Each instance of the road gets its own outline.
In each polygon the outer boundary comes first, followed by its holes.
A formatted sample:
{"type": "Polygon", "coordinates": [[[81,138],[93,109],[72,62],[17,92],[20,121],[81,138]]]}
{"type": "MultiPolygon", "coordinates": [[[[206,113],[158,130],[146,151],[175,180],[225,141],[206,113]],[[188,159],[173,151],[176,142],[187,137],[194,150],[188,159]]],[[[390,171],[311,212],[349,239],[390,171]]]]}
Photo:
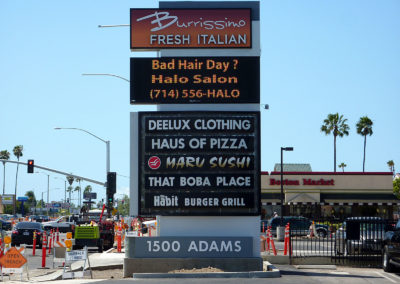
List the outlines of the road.
{"type": "MultiPolygon", "coordinates": [[[[281,271],[281,278],[261,279],[166,279],[140,280],[126,279],[122,280],[114,279],[107,279],[107,283],[125,283],[131,281],[138,283],[169,283],[174,284],[197,283],[201,284],[210,283],[248,283],[252,284],[271,283],[280,283],[284,284],[288,283],[303,284],[315,283],[328,284],[363,284],[367,283],[376,284],[383,284],[400,283],[400,273],[387,273],[378,268],[357,268],[342,266],[338,266],[335,268],[324,269],[315,267],[315,266],[308,269],[299,269],[299,267],[290,265],[275,265],[281,271]]],[[[28,266],[30,271],[40,268],[42,264],[42,250],[36,249],[36,256],[32,256],[32,246],[28,246],[25,255],[28,259],[28,266]]],[[[52,268],[52,256],[46,257],[46,267],[52,268]]],[[[73,283],[83,283],[78,279],[73,281],[68,281],[64,280],[62,284],[73,283]]],[[[96,253],[96,249],[89,251],[89,254],[96,253]]],[[[92,282],[97,280],[89,280],[85,279],[85,283],[92,282]]],[[[54,281],[51,283],[56,283],[60,281],[54,281]]]]}
{"type": "MultiPolygon", "coordinates": [[[[97,280],[84,279],[84,283],[105,283],[109,284],[120,283],[125,283],[129,282],[136,283],[156,284],[160,283],[173,284],[206,284],[211,283],[215,284],[238,283],[261,284],[311,284],[369,284],[387,284],[400,283],[400,274],[386,273],[379,269],[361,268],[339,267],[336,269],[298,269],[295,267],[288,265],[277,265],[283,275],[279,278],[249,279],[163,279],[141,280],[126,279],[120,280],[115,279],[97,280]]],[[[65,284],[72,283],[83,283],[82,280],[65,280],[61,281],[55,281],[51,283],[61,283],[65,284]]]]}

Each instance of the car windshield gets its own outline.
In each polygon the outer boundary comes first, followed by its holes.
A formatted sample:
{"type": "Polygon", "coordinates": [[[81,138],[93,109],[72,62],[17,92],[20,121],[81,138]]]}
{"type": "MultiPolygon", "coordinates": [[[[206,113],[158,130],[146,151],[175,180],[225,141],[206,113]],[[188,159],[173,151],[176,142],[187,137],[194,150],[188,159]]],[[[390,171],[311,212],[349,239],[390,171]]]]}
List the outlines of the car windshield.
{"type": "Polygon", "coordinates": [[[21,222],[16,225],[17,230],[18,229],[34,229],[39,230],[41,229],[41,225],[40,223],[30,222],[21,222]]]}

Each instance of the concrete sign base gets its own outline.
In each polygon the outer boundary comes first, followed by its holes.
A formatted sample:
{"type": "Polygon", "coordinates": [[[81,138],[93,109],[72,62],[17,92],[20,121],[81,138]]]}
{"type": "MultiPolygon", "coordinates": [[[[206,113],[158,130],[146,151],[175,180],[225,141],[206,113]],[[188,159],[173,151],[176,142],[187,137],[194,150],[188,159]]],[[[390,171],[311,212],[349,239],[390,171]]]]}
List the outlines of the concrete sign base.
{"type": "Polygon", "coordinates": [[[132,277],[132,273],[166,273],[174,270],[183,269],[204,268],[211,267],[218,268],[224,271],[229,272],[261,271],[263,271],[263,262],[262,258],[186,258],[125,258],[123,265],[123,277],[132,277]]]}

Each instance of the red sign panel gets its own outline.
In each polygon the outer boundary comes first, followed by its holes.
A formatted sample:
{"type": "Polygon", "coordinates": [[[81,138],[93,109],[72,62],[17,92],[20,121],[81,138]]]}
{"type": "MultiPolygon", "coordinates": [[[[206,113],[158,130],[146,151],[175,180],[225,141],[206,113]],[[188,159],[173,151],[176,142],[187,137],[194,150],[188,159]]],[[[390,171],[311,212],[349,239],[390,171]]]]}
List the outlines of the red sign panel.
{"type": "Polygon", "coordinates": [[[130,16],[131,38],[131,49],[191,48],[251,48],[251,9],[130,9],[130,16]]]}

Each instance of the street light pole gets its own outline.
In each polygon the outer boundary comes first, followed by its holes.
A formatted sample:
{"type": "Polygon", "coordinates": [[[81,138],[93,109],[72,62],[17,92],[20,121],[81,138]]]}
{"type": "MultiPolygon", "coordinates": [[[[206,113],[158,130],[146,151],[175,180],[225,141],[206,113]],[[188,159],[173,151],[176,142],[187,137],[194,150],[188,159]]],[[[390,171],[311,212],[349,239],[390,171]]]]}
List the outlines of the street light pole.
{"type": "Polygon", "coordinates": [[[105,140],[84,129],[78,128],[70,128],[57,127],[53,128],[56,130],[60,130],[64,129],[69,130],[76,130],[84,132],[92,136],[105,143],[106,145],[106,176],[110,170],[110,142],[109,140],[105,140]]]}
{"type": "Polygon", "coordinates": [[[293,147],[281,147],[281,172],[280,170],[281,178],[281,191],[280,195],[281,207],[281,214],[280,225],[283,226],[283,222],[284,208],[284,198],[283,181],[283,151],[293,151],[293,147]]]}
{"type": "Polygon", "coordinates": [[[130,80],[118,75],[107,73],[83,73],[82,76],[109,76],[118,78],[128,82],[130,82],[130,80]]]}

